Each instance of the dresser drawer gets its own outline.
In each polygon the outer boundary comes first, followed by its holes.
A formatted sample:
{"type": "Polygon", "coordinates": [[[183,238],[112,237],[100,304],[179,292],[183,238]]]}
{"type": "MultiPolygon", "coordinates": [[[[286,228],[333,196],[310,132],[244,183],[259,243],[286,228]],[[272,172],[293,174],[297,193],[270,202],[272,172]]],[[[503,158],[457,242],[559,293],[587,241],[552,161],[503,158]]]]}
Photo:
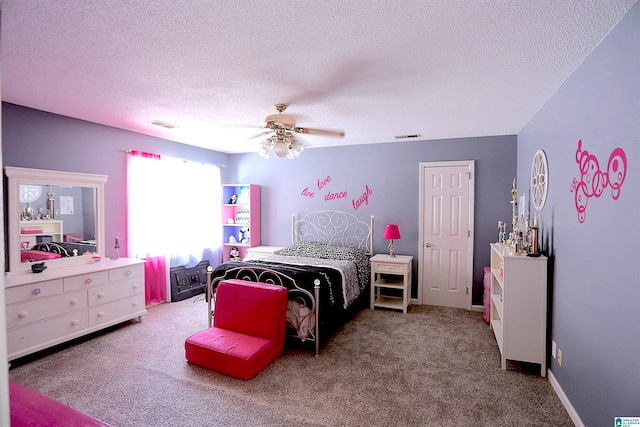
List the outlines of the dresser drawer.
{"type": "MultiPolygon", "coordinates": [[[[13,304],[6,306],[6,320],[8,329],[25,325],[52,317],[87,308],[87,296],[86,291],[78,291],[70,293],[41,298],[31,301],[13,304]]],[[[42,325],[45,329],[48,328],[48,323],[42,325]]]]}
{"type": "Polygon", "coordinates": [[[9,355],[18,351],[34,346],[42,346],[49,341],[71,334],[77,333],[88,327],[87,310],[85,309],[43,321],[7,331],[7,343],[9,355]]]}
{"type": "Polygon", "coordinates": [[[63,289],[63,280],[61,279],[47,281],[6,288],[5,293],[6,304],[12,304],[17,302],[26,301],[62,293],[63,289]]]}
{"type": "Polygon", "coordinates": [[[64,278],[64,291],[66,292],[76,290],[85,289],[90,286],[94,286],[103,284],[108,282],[109,278],[108,271],[97,271],[81,275],[73,276],[64,278]]]}
{"type": "Polygon", "coordinates": [[[373,268],[375,272],[379,273],[402,274],[405,272],[405,265],[401,264],[393,263],[377,262],[373,264],[373,268]]]}
{"type": "Polygon", "coordinates": [[[109,281],[112,282],[130,278],[135,277],[144,276],[144,262],[139,264],[126,266],[126,267],[115,268],[109,271],[109,281]]]}
{"type": "Polygon", "coordinates": [[[88,298],[89,306],[91,307],[107,303],[128,297],[143,294],[144,290],[144,284],[140,277],[131,277],[131,278],[91,288],[88,291],[88,298]]]}
{"type": "Polygon", "coordinates": [[[91,327],[116,320],[129,319],[138,315],[142,315],[146,312],[145,307],[144,294],[138,295],[89,308],[89,326],[91,327]]]}

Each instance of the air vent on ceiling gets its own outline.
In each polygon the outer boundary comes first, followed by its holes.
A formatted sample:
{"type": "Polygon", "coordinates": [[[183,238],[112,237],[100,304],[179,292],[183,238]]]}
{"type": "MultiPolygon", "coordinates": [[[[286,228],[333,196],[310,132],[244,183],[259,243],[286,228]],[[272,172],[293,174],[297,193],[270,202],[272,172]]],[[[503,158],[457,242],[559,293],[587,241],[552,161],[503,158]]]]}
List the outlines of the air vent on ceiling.
{"type": "Polygon", "coordinates": [[[393,137],[396,139],[407,139],[418,138],[422,136],[419,134],[410,134],[408,135],[397,135],[393,137]]]}
{"type": "Polygon", "coordinates": [[[160,120],[154,120],[147,123],[149,123],[158,126],[168,129],[172,129],[180,127],[179,126],[160,120]]]}

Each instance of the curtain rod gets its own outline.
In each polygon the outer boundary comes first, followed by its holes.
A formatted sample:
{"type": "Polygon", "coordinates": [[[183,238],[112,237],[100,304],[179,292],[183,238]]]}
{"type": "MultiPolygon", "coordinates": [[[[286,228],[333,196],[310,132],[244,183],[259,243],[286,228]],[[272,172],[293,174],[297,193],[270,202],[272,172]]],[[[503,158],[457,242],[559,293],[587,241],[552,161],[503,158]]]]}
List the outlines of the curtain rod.
{"type": "MultiPolygon", "coordinates": [[[[130,149],[121,149],[121,151],[125,152],[128,154],[135,152],[142,153],[140,154],[156,157],[161,157],[161,155],[159,154],[142,151],[138,150],[130,149]]],[[[208,163],[189,160],[183,158],[179,158],[179,159],[184,161],[185,162],[202,163],[209,164],[223,168],[229,167],[225,164],[208,163]]],[[[166,156],[169,157],[173,157],[171,156],[166,156]]]]}

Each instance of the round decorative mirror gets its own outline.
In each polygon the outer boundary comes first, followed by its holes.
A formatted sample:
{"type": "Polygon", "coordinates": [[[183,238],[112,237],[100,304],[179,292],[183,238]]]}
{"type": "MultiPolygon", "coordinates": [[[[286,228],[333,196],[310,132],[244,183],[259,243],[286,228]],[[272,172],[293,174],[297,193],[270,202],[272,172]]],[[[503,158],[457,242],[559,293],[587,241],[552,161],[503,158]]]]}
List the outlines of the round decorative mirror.
{"type": "Polygon", "coordinates": [[[531,200],[534,207],[539,211],[544,207],[546,201],[548,189],[548,166],[546,154],[543,150],[539,149],[535,154],[532,162],[531,173],[531,200]]]}
{"type": "Polygon", "coordinates": [[[41,186],[37,185],[30,185],[19,185],[19,189],[20,195],[19,194],[20,203],[32,203],[38,199],[42,195],[42,190],[41,186]]]}

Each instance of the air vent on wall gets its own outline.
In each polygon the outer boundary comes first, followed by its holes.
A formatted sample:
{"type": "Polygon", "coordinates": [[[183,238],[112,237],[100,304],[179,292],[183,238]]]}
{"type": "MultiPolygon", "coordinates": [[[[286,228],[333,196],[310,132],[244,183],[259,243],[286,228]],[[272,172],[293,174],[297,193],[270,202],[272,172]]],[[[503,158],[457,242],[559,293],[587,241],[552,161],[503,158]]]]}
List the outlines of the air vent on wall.
{"type": "Polygon", "coordinates": [[[396,139],[407,139],[418,138],[422,136],[419,134],[410,134],[408,135],[397,135],[393,137],[396,139]]]}
{"type": "Polygon", "coordinates": [[[158,126],[168,129],[172,129],[180,127],[179,126],[160,120],[154,120],[147,123],[149,123],[158,126]]]}

